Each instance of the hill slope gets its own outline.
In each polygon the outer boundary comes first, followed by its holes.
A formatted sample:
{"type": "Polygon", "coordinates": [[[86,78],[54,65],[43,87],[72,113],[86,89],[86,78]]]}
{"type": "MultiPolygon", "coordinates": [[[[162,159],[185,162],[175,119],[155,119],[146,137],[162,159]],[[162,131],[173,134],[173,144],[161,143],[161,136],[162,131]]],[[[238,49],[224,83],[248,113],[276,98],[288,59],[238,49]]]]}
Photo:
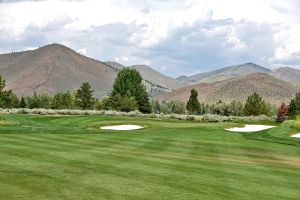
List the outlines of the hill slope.
{"type": "Polygon", "coordinates": [[[28,51],[9,54],[4,54],[0,55],[0,73],[6,78],[7,88],[11,89],[19,95],[26,95],[31,94],[35,91],[39,93],[43,92],[47,92],[51,94],[62,91],[72,90],[78,88],[82,82],[89,81],[95,90],[95,94],[98,96],[104,96],[110,91],[116,74],[116,70],[98,61],[79,54],[71,49],[59,44],[50,44],[35,50],[28,51]]]}
{"type": "Polygon", "coordinates": [[[284,80],[288,82],[296,83],[300,83],[300,70],[294,69],[295,68],[285,67],[281,67],[283,68],[279,68],[271,72],[271,75],[277,78],[284,80]]]}
{"type": "Polygon", "coordinates": [[[176,79],[184,82],[188,84],[203,83],[212,83],[214,82],[226,80],[231,78],[238,77],[254,73],[268,73],[272,71],[268,69],[252,63],[244,63],[246,64],[231,66],[227,67],[216,70],[210,72],[197,74],[189,77],[181,76],[176,79]]]}
{"type": "Polygon", "coordinates": [[[273,103],[277,105],[283,102],[289,102],[291,98],[293,98],[295,94],[300,88],[299,86],[296,86],[286,82],[273,77],[271,75],[264,73],[256,73],[248,75],[242,77],[238,77],[222,81],[211,83],[201,83],[190,86],[185,87],[160,96],[157,98],[160,100],[175,100],[187,101],[190,95],[191,89],[195,88],[198,92],[200,101],[211,104],[221,100],[228,102],[234,100],[245,102],[248,96],[255,92],[259,94],[267,101],[273,103]]]}
{"type": "Polygon", "coordinates": [[[113,61],[107,61],[103,63],[107,65],[108,65],[118,70],[120,70],[124,68],[125,66],[117,62],[113,61]]]}

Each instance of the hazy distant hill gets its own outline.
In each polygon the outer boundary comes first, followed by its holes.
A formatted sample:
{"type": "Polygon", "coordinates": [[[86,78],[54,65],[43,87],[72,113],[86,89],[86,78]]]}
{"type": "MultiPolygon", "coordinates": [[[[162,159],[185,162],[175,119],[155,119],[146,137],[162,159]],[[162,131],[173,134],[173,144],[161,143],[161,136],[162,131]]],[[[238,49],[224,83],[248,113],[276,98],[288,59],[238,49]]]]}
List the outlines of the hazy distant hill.
{"type": "Polygon", "coordinates": [[[269,73],[272,71],[268,69],[252,63],[247,63],[245,64],[232,66],[223,68],[209,72],[197,74],[189,77],[183,76],[178,77],[177,80],[179,80],[188,84],[203,83],[212,83],[214,82],[226,80],[231,78],[243,76],[254,73],[269,73]]]}
{"type": "Polygon", "coordinates": [[[167,91],[170,91],[177,88],[181,86],[181,85],[178,81],[174,79],[164,75],[158,72],[150,67],[146,65],[135,65],[130,67],[137,69],[140,73],[145,81],[148,83],[147,87],[152,87],[152,91],[150,88],[150,91],[154,93],[155,92],[157,93],[158,92],[153,90],[158,90],[163,89],[167,91]]]}
{"type": "MultiPolygon", "coordinates": [[[[82,55],[69,48],[59,44],[50,44],[35,50],[26,51],[6,54],[0,54],[0,72],[6,80],[7,88],[12,90],[19,95],[29,95],[36,91],[37,93],[48,92],[50,95],[62,91],[73,90],[79,87],[81,83],[86,81],[90,82],[95,92],[96,96],[101,97],[107,95],[111,91],[113,83],[118,71],[124,67],[122,64],[115,62],[102,62],[82,55]]],[[[154,95],[161,94],[177,87],[177,80],[165,76],[148,67],[136,67],[142,75],[149,92],[154,95]]]]}
{"type": "Polygon", "coordinates": [[[278,105],[282,102],[288,103],[290,100],[300,88],[299,86],[296,86],[279,79],[275,78],[268,74],[264,73],[255,73],[249,75],[233,78],[223,81],[211,83],[200,83],[175,90],[169,93],[159,96],[158,99],[167,101],[172,100],[176,100],[187,101],[190,95],[191,89],[195,88],[198,92],[200,101],[208,103],[214,103],[220,100],[226,101],[228,102],[234,100],[242,101],[246,101],[247,97],[254,92],[259,93],[267,101],[278,105]]]}
{"type": "Polygon", "coordinates": [[[107,65],[108,65],[118,70],[120,70],[124,68],[125,66],[117,62],[111,61],[107,61],[103,63],[107,65]]]}
{"type": "Polygon", "coordinates": [[[293,68],[287,67],[283,67],[272,71],[271,74],[273,76],[280,79],[284,80],[288,82],[296,83],[300,83],[300,70],[295,69],[293,68]]]}

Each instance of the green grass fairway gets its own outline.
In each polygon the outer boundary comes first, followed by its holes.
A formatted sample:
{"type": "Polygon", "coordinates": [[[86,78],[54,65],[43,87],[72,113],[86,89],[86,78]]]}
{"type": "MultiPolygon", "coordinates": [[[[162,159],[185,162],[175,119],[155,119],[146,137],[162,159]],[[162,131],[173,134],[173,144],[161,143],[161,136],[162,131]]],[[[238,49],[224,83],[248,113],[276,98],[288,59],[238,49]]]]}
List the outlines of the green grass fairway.
{"type": "Polygon", "coordinates": [[[0,200],[20,199],[37,200],[46,199],[67,200],[88,199],[136,199],[140,200],[147,199],[186,200],[197,199],[256,199],[300,199],[300,139],[290,138],[288,134],[293,131],[287,123],[273,129],[257,133],[244,134],[227,132],[223,128],[238,125],[234,123],[205,123],[171,120],[145,119],[118,117],[86,116],[58,116],[18,115],[0,114],[0,200]],[[146,126],[145,129],[133,131],[116,131],[100,130],[100,126],[126,123],[146,126]]]}

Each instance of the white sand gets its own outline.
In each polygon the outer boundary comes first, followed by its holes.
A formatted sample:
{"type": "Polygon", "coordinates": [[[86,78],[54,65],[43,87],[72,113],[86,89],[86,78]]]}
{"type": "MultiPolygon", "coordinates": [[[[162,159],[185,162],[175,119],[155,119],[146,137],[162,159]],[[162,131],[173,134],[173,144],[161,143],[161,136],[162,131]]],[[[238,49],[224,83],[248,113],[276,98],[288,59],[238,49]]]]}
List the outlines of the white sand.
{"type": "Polygon", "coordinates": [[[227,129],[224,130],[235,132],[255,132],[264,130],[276,127],[274,126],[258,125],[244,125],[246,126],[241,128],[239,127],[238,127],[227,129]]]}
{"type": "Polygon", "coordinates": [[[101,127],[101,129],[108,130],[135,130],[144,128],[144,127],[137,125],[116,125],[114,126],[107,126],[101,127]]]}
{"type": "Polygon", "coordinates": [[[293,135],[290,137],[299,138],[300,138],[300,133],[298,133],[293,135]]]}

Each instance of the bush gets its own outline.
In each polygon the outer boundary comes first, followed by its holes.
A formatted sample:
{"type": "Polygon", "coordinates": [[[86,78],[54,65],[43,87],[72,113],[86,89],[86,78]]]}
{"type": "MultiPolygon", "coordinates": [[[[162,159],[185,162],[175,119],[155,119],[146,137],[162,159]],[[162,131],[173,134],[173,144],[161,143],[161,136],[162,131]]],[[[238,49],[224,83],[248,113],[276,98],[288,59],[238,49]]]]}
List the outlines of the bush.
{"type": "Polygon", "coordinates": [[[203,116],[202,121],[207,122],[221,122],[232,121],[233,119],[232,117],[224,116],[222,116],[214,114],[206,114],[204,115],[203,116]]]}
{"type": "Polygon", "coordinates": [[[180,101],[176,101],[178,100],[175,101],[163,102],[160,107],[160,109],[161,113],[168,114],[174,113],[177,114],[184,114],[185,112],[185,103],[180,101]]]}
{"type": "Polygon", "coordinates": [[[285,103],[282,103],[278,110],[277,119],[276,121],[278,122],[282,122],[285,121],[288,115],[289,109],[286,105],[285,103]]]}

